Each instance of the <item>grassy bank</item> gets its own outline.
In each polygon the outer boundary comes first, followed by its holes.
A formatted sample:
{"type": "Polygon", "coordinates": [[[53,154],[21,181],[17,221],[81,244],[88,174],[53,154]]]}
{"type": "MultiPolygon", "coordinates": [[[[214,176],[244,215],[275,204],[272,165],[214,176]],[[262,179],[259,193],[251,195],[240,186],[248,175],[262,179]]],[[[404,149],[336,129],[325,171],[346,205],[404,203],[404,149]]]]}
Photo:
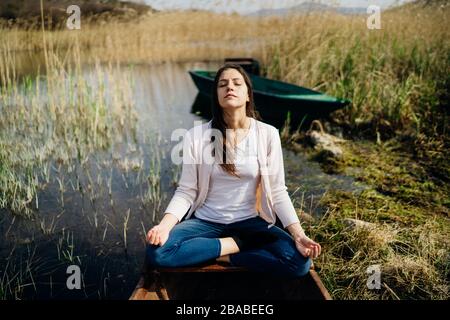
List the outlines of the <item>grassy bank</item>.
{"type": "MultiPolygon", "coordinates": [[[[337,160],[324,159],[323,167],[327,171],[353,176],[366,185],[368,189],[359,193],[329,191],[321,200],[327,211],[323,217],[307,226],[309,232],[323,244],[324,253],[317,263],[322,277],[334,297],[340,299],[448,299],[450,295],[449,286],[450,254],[450,218],[449,185],[450,167],[447,155],[450,146],[448,108],[450,75],[450,34],[446,26],[450,13],[450,7],[437,5],[426,6],[420,2],[382,14],[382,30],[367,31],[364,23],[336,16],[315,24],[298,22],[293,27],[304,31],[300,36],[292,33],[267,52],[266,69],[269,76],[321,90],[333,95],[352,99],[351,106],[332,115],[331,128],[340,128],[347,141],[342,144],[344,158],[337,160]],[[381,271],[381,288],[376,291],[367,288],[367,267],[379,264],[381,271]],[[368,223],[352,226],[347,219],[357,219],[368,223]]],[[[287,146],[299,151],[309,153],[312,159],[323,160],[318,153],[305,146],[305,132],[284,137],[287,146]]]]}
{"type": "Polygon", "coordinates": [[[448,299],[450,295],[449,287],[450,265],[450,224],[448,195],[450,190],[448,184],[438,180],[433,180],[425,173],[424,168],[408,155],[392,148],[388,144],[379,146],[373,143],[348,141],[343,145],[345,161],[341,165],[341,173],[353,176],[368,187],[363,191],[356,193],[337,191],[331,191],[325,194],[320,203],[327,208],[326,215],[306,226],[309,233],[323,244],[323,254],[316,263],[322,277],[334,298],[341,299],[448,299]],[[381,289],[371,291],[367,286],[368,275],[366,271],[371,265],[379,265],[381,272],[381,289]],[[348,219],[356,219],[367,223],[352,227],[348,219]]]}

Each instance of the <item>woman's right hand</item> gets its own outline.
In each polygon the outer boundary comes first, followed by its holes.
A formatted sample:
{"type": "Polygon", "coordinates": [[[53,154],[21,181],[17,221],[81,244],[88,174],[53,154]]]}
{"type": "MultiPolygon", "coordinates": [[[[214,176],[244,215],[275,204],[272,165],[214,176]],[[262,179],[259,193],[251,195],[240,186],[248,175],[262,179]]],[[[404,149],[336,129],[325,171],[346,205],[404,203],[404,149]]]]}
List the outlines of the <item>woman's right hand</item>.
{"type": "Polygon", "coordinates": [[[147,242],[152,245],[156,245],[163,246],[166,241],[167,241],[169,236],[170,228],[168,228],[159,224],[150,229],[147,234],[147,242]]]}

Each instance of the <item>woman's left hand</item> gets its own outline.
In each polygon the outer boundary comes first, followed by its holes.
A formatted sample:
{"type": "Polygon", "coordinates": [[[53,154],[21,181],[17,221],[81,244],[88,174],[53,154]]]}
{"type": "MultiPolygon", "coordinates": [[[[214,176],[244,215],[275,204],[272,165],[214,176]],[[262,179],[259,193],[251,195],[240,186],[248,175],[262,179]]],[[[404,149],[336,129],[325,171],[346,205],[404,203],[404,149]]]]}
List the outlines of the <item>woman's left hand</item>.
{"type": "Polygon", "coordinates": [[[313,259],[317,258],[320,254],[321,252],[321,248],[320,244],[314,241],[307,236],[303,233],[299,234],[294,237],[296,247],[301,254],[305,257],[309,257],[313,259]]]}

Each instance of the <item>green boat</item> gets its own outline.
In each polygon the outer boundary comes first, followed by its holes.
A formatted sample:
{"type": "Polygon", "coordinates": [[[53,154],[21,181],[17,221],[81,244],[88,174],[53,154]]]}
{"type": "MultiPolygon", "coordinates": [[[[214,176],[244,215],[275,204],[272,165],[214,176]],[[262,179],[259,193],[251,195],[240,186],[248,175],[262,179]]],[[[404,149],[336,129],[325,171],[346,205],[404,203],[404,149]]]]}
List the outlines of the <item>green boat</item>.
{"type": "MultiPolygon", "coordinates": [[[[332,112],[344,107],[350,103],[350,100],[336,98],[310,89],[284,82],[270,79],[253,74],[248,73],[252,81],[256,108],[264,121],[280,127],[285,123],[289,112],[290,118],[291,128],[296,128],[301,124],[305,125],[313,120],[327,117],[332,112]]],[[[199,91],[199,93],[193,106],[193,111],[207,118],[211,118],[211,100],[214,78],[217,71],[192,70],[188,72],[199,91]]]]}

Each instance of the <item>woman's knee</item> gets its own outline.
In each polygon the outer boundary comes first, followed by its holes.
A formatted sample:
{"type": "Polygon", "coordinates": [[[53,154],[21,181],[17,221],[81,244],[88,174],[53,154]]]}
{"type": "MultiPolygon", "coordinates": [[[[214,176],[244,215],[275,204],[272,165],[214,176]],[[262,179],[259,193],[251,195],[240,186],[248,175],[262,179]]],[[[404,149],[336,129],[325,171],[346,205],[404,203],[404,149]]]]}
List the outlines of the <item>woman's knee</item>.
{"type": "Polygon", "coordinates": [[[148,245],[146,249],[146,262],[148,266],[153,267],[171,267],[172,255],[173,250],[173,246],[169,246],[163,245],[165,246],[148,245]]]}
{"type": "Polygon", "coordinates": [[[294,267],[292,276],[297,277],[302,277],[308,274],[311,266],[311,260],[310,258],[306,258],[299,254],[300,257],[298,257],[294,267]]]}
{"type": "Polygon", "coordinates": [[[300,277],[305,276],[309,272],[311,265],[311,259],[302,255],[295,246],[289,246],[289,249],[286,250],[284,256],[283,254],[283,259],[285,264],[288,268],[287,273],[290,277],[300,277]]]}

